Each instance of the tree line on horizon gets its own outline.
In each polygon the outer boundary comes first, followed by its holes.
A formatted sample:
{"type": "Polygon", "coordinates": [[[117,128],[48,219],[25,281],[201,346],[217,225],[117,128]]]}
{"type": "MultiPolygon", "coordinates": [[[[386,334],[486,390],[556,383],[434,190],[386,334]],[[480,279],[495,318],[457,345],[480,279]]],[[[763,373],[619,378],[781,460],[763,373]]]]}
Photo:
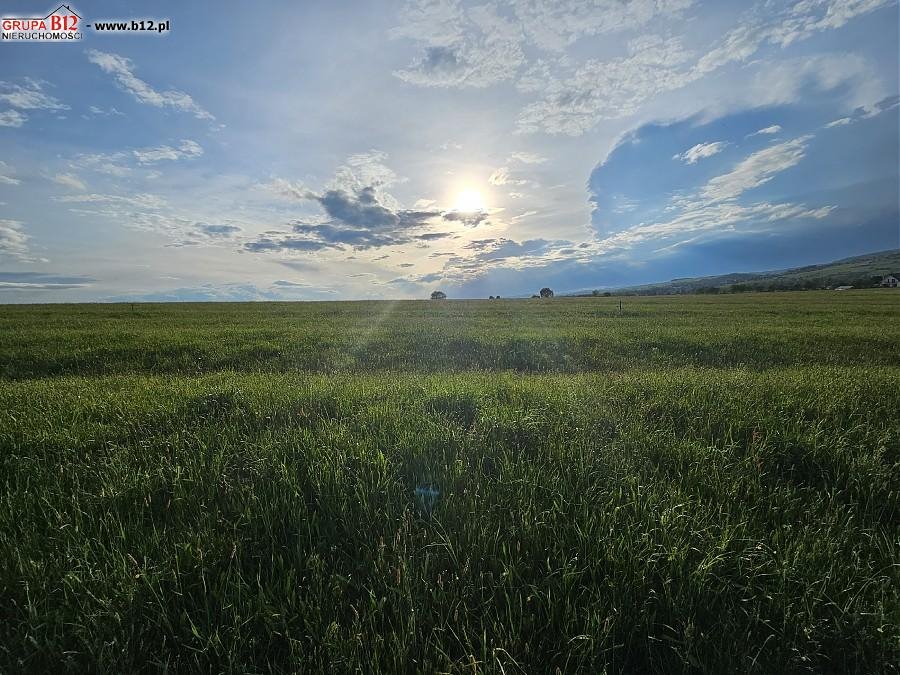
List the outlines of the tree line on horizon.
{"type": "MultiPolygon", "coordinates": [[[[539,292],[539,294],[533,294],[531,298],[551,298],[555,296],[553,290],[548,287],[544,287],[539,292]]],[[[436,290],[431,293],[430,298],[432,300],[442,300],[447,299],[447,295],[444,291],[436,290]]],[[[488,299],[490,300],[501,299],[501,295],[491,295],[488,299]]]]}

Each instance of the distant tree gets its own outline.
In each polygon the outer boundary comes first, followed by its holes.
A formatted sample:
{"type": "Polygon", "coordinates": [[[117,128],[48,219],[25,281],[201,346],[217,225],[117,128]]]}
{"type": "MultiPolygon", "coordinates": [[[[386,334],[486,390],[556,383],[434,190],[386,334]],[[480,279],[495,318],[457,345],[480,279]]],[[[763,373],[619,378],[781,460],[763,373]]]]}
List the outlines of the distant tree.
{"type": "Polygon", "coordinates": [[[432,292],[430,298],[433,300],[442,300],[447,298],[447,294],[441,291],[437,290],[432,292]]]}
{"type": "Polygon", "coordinates": [[[490,297],[489,295],[489,300],[493,300],[495,299],[493,295],[491,295],[490,297]]]}
{"type": "Polygon", "coordinates": [[[541,296],[537,294],[534,294],[530,297],[533,298],[540,298],[541,296]]]}
{"type": "Polygon", "coordinates": [[[610,297],[612,296],[611,292],[607,291],[603,293],[603,297],[610,297]]]}
{"type": "Polygon", "coordinates": [[[501,296],[497,295],[496,297],[495,295],[495,299],[499,299],[497,300],[501,299],[501,296]]]}
{"type": "Polygon", "coordinates": [[[540,297],[543,298],[552,298],[554,294],[552,290],[548,287],[545,287],[540,290],[540,297]]]}

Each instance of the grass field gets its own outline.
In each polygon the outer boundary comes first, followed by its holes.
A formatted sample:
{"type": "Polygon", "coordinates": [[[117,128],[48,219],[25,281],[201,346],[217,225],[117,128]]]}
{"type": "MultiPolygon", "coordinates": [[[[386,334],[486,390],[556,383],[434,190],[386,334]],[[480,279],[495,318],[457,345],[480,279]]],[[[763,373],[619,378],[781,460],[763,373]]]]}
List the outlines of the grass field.
{"type": "Polygon", "coordinates": [[[434,302],[3,306],[0,315],[0,672],[432,672],[561,673],[728,672],[898,672],[900,647],[900,292],[875,290],[654,298],[619,298],[434,302]]]}

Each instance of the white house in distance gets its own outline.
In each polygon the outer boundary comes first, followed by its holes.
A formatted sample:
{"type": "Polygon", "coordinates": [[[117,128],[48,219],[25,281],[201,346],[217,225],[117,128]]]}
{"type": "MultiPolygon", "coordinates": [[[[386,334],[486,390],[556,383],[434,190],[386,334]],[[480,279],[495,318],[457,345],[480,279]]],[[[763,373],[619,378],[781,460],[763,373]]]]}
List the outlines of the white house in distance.
{"type": "Polygon", "coordinates": [[[900,280],[894,275],[886,275],[880,283],[881,288],[882,287],[897,288],[900,284],[900,280]]]}

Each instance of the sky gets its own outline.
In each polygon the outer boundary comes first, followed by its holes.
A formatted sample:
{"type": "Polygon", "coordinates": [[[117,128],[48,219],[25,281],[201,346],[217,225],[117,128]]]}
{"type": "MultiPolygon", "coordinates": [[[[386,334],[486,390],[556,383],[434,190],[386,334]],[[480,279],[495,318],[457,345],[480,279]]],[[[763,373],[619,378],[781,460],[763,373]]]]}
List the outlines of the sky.
{"type": "MultiPolygon", "coordinates": [[[[452,298],[529,295],[548,285],[558,293],[662,281],[670,278],[786,268],[900,247],[898,5],[892,0],[715,1],[685,0],[453,0],[212,3],[73,2],[68,4],[87,24],[98,20],[169,19],[167,34],[85,31],[81,41],[0,44],[0,302],[31,302],[424,298],[439,288],[452,298]]],[[[35,1],[12,0],[0,10],[7,17],[35,16],[35,1]]]]}

